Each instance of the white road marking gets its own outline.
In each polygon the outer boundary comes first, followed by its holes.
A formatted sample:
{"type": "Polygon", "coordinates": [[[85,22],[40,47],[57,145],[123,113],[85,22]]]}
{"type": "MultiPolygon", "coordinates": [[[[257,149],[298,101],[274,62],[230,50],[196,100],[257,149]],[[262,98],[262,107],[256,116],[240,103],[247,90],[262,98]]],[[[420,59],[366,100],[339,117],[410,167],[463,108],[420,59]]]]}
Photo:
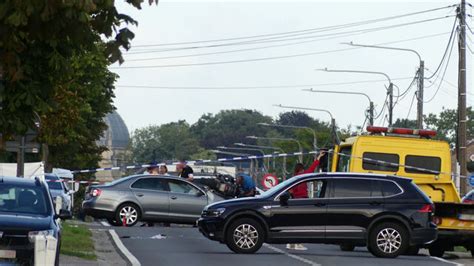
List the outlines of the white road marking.
{"type": "Polygon", "coordinates": [[[124,245],[115,231],[116,230],[110,229],[109,232],[116,245],[129,261],[130,262],[132,266],[141,266],[140,262],[138,260],[124,245]]]}
{"type": "Polygon", "coordinates": [[[109,227],[111,226],[108,222],[104,221],[99,222],[104,226],[109,227]]]}
{"type": "Polygon", "coordinates": [[[304,263],[308,264],[312,266],[320,266],[322,265],[315,262],[293,254],[287,252],[271,245],[264,243],[263,245],[268,248],[278,253],[280,253],[294,259],[304,263]]]}
{"type": "Polygon", "coordinates": [[[464,266],[464,264],[462,264],[451,261],[446,260],[442,258],[431,256],[428,257],[445,263],[452,264],[458,266],[464,266]]]}

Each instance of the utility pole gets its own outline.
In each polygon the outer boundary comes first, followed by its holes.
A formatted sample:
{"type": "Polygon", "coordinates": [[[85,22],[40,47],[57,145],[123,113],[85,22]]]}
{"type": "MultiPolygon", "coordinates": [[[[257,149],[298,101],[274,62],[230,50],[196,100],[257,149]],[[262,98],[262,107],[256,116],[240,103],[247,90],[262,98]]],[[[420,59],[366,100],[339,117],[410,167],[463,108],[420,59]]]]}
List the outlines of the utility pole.
{"type": "Polygon", "coordinates": [[[424,89],[424,61],[420,59],[420,64],[418,74],[418,89],[416,97],[417,97],[417,128],[422,129],[423,127],[423,109],[424,89]]]}
{"type": "Polygon", "coordinates": [[[458,160],[460,167],[460,176],[461,174],[460,182],[461,196],[467,193],[467,173],[466,162],[467,156],[466,145],[467,141],[466,130],[467,119],[466,110],[466,7],[465,9],[466,4],[465,0],[461,0],[461,4],[457,10],[457,14],[459,21],[460,28],[458,42],[459,57],[458,74],[458,134],[457,148],[458,160]]]}
{"type": "Polygon", "coordinates": [[[388,90],[389,100],[389,106],[388,110],[389,114],[389,127],[391,127],[393,123],[393,84],[394,83],[390,82],[388,90]]]}

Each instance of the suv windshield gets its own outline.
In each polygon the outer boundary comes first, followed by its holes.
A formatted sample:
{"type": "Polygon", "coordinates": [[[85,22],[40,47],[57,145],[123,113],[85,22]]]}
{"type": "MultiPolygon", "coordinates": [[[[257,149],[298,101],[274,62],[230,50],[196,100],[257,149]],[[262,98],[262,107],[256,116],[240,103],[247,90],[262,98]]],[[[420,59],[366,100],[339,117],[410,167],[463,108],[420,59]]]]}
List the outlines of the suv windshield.
{"type": "Polygon", "coordinates": [[[17,213],[24,213],[42,215],[48,215],[48,207],[47,202],[45,196],[41,187],[26,187],[16,186],[4,184],[0,184],[0,212],[17,213]]]}

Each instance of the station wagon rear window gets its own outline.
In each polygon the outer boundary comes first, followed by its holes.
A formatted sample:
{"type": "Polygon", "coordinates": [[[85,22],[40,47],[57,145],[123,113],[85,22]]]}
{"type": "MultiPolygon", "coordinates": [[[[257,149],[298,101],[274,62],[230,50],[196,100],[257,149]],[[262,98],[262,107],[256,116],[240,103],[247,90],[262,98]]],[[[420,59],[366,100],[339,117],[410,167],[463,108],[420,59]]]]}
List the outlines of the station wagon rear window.
{"type": "Polygon", "coordinates": [[[407,155],[405,158],[405,172],[409,173],[438,174],[440,174],[439,173],[441,169],[441,158],[437,157],[423,156],[407,155]],[[417,167],[415,168],[410,168],[412,167],[417,167]],[[421,169],[416,169],[416,168],[420,168],[421,169]],[[426,170],[421,170],[424,169],[426,170]]]}
{"type": "Polygon", "coordinates": [[[363,169],[366,170],[387,171],[390,172],[397,172],[399,168],[399,154],[380,153],[368,152],[363,153],[363,169]]]}

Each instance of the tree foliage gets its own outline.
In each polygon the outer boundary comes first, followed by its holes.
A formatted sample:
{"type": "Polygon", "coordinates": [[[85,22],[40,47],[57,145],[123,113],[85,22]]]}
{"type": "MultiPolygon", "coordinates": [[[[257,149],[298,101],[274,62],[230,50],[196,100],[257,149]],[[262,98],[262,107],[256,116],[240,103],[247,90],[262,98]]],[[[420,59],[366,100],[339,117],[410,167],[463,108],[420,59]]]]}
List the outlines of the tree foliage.
{"type": "MultiPolygon", "coordinates": [[[[457,137],[456,133],[458,124],[457,121],[457,109],[446,109],[442,108],[444,109],[438,114],[430,114],[424,117],[424,121],[428,128],[434,129],[438,133],[436,137],[438,139],[446,140],[453,145],[455,145],[457,137]]],[[[468,139],[474,138],[474,112],[472,107],[467,107],[467,135],[468,139]]]]}

